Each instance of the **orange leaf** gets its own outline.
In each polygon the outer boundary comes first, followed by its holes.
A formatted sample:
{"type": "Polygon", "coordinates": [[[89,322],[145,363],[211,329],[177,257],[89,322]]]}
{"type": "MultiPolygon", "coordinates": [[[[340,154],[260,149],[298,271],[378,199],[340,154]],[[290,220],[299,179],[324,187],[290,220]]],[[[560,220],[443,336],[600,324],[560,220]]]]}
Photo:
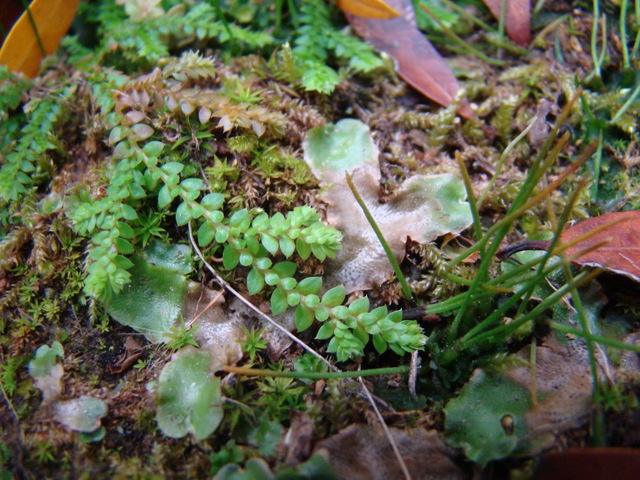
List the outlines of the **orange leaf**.
{"type": "MultiPolygon", "coordinates": [[[[640,211],[628,211],[611,213],[592,218],[579,223],[569,228],[562,233],[560,238],[562,244],[570,244],[565,251],[566,256],[574,258],[573,263],[582,266],[599,267],[611,272],[626,276],[636,281],[640,281],[640,211]]],[[[496,256],[501,259],[507,258],[517,252],[525,250],[547,250],[550,241],[525,241],[502,248],[496,256]]]]}
{"type": "MultiPolygon", "coordinates": [[[[15,72],[21,72],[30,77],[36,76],[43,54],[27,12],[24,12],[9,33],[0,51],[0,62],[15,72]]],[[[29,7],[45,52],[48,56],[56,50],[62,38],[70,27],[80,0],[34,0],[29,7]]]]}
{"type": "Polygon", "coordinates": [[[513,41],[522,46],[526,46],[530,41],[531,34],[530,30],[531,14],[531,9],[530,0],[483,0],[496,19],[500,18],[502,1],[506,2],[505,21],[505,28],[508,35],[513,41]]]}
{"type": "Polygon", "coordinates": [[[377,19],[390,19],[399,16],[400,14],[397,10],[382,0],[338,0],[338,6],[342,11],[361,17],[377,19]]]}
{"type": "Polygon", "coordinates": [[[606,228],[597,231],[592,235],[570,247],[566,251],[567,256],[574,256],[590,248],[594,249],[582,255],[573,262],[579,265],[599,267],[631,278],[640,282],[640,211],[610,213],[592,218],[574,225],[562,233],[561,237],[562,243],[567,243],[602,226],[606,228]]]}
{"type": "MultiPolygon", "coordinates": [[[[364,18],[345,12],[345,16],[356,32],[375,48],[384,52],[394,58],[398,74],[409,84],[428,98],[441,105],[448,106],[453,100],[459,88],[457,80],[449,67],[433,46],[419,30],[417,26],[411,0],[387,0],[390,5],[401,12],[401,16],[395,18],[383,20],[364,18]]],[[[458,114],[468,118],[474,114],[465,99],[458,108],[458,114]]]]}

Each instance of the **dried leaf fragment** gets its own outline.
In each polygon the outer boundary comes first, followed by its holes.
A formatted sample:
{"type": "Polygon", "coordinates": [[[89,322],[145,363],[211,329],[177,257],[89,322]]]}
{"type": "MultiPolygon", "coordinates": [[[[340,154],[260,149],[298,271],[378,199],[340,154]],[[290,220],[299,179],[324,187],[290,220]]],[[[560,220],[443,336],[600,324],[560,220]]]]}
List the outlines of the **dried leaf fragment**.
{"type": "MultiPolygon", "coordinates": [[[[566,255],[573,258],[573,263],[581,266],[598,267],[614,273],[626,276],[640,283],[640,211],[629,211],[627,212],[616,212],[594,217],[579,223],[565,230],[561,235],[561,242],[565,244],[575,242],[564,251],[566,255]]],[[[497,254],[498,258],[505,259],[517,252],[528,250],[545,250],[549,247],[550,241],[523,241],[503,248],[497,254]]]]}
{"type": "Polygon", "coordinates": [[[485,4],[489,9],[495,18],[499,19],[501,15],[502,2],[506,2],[505,21],[505,28],[509,37],[520,46],[525,46],[530,42],[531,34],[531,29],[530,25],[531,19],[531,9],[530,0],[483,0],[485,4]]]}
{"type": "Polygon", "coordinates": [[[611,226],[594,234],[565,250],[568,256],[576,255],[585,250],[602,242],[606,243],[589,252],[582,255],[574,261],[579,265],[599,267],[628,277],[640,282],[640,211],[630,211],[628,212],[616,212],[603,215],[586,220],[571,227],[562,233],[561,238],[562,242],[566,243],[607,223],[613,223],[611,226]]]}
{"type": "MultiPolygon", "coordinates": [[[[389,19],[381,19],[365,18],[345,12],[345,16],[355,31],[376,49],[385,52],[395,60],[398,74],[409,84],[428,98],[445,107],[451,104],[460,88],[455,76],[447,64],[430,42],[417,28],[415,17],[411,0],[388,0],[389,5],[401,12],[401,16],[389,19]]],[[[474,115],[467,102],[462,101],[457,112],[464,117],[469,118],[474,115]]]]}
{"type": "MultiPolygon", "coordinates": [[[[352,425],[318,444],[319,451],[328,450],[330,466],[341,478],[376,480],[404,478],[401,470],[390,446],[388,438],[371,426],[361,425],[352,425]]],[[[456,462],[456,452],[447,446],[438,432],[417,428],[405,430],[390,428],[390,432],[404,460],[413,480],[461,480],[468,477],[456,462]]]]}

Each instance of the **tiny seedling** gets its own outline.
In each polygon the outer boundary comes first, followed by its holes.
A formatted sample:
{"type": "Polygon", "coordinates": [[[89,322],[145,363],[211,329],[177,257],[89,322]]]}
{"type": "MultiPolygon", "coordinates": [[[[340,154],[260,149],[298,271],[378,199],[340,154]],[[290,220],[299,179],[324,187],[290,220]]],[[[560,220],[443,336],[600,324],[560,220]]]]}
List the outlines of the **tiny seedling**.
{"type": "Polygon", "coordinates": [[[252,364],[261,351],[267,348],[268,341],[263,337],[266,328],[264,327],[259,329],[253,328],[249,329],[243,325],[242,328],[244,339],[238,340],[241,346],[243,352],[249,355],[249,360],[252,364]]]}
{"type": "Polygon", "coordinates": [[[195,334],[198,327],[197,324],[191,328],[187,328],[183,318],[180,318],[178,325],[174,326],[169,333],[165,333],[165,336],[172,340],[165,344],[165,348],[176,351],[188,345],[198,348],[199,346],[195,338],[195,334]]]}

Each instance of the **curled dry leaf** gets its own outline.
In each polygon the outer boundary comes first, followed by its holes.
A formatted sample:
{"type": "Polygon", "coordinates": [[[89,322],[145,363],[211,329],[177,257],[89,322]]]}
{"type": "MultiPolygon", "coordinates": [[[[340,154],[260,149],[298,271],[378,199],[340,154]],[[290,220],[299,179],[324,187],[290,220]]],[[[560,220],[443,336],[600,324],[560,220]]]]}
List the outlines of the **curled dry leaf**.
{"type": "Polygon", "coordinates": [[[497,20],[501,15],[502,2],[506,2],[505,21],[505,29],[508,35],[513,41],[522,46],[526,46],[530,42],[531,34],[531,29],[530,25],[531,19],[531,4],[530,0],[483,0],[486,5],[497,20]]]}
{"type": "Polygon", "coordinates": [[[572,226],[560,235],[562,242],[567,243],[590,232],[595,232],[587,238],[568,248],[566,252],[568,256],[577,255],[583,251],[595,246],[596,248],[580,256],[575,262],[580,265],[587,266],[603,267],[607,270],[629,277],[636,281],[640,281],[640,211],[610,213],[592,218],[572,226]],[[595,230],[600,227],[607,227],[601,230],[595,230]]]}
{"type": "MultiPolygon", "coordinates": [[[[398,17],[387,19],[366,18],[345,11],[345,15],[349,22],[356,32],[375,48],[388,54],[395,60],[397,72],[406,82],[428,98],[445,107],[451,104],[459,89],[457,80],[450,68],[434,47],[418,29],[411,0],[388,0],[388,4],[402,14],[398,17]]],[[[465,99],[459,106],[458,113],[464,117],[469,118],[474,114],[465,99]]]]}
{"type": "MultiPolygon", "coordinates": [[[[561,235],[561,242],[565,244],[575,242],[564,251],[568,257],[574,258],[573,262],[579,266],[599,267],[611,272],[619,274],[640,282],[640,211],[628,211],[611,213],[592,218],[579,223],[565,230],[561,235]]],[[[548,248],[550,241],[525,241],[507,246],[498,252],[498,258],[505,259],[517,252],[528,250],[544,250],[548,248]]]]}
{"type": "MultiPolygon", "coordinates": [[[[387,437],[373,427],[364,425],[352,425],[318,444],[318,449],[327,451],[330,465],[340,478],[376,480],[399,479],[404,477],[387,437]]],[[[393,428],[389,429],[413,480],[461,480],[468,477],[456,461],[457,453],[446,445],[437,431],[418,428],[404,430],[393,428]]]]}

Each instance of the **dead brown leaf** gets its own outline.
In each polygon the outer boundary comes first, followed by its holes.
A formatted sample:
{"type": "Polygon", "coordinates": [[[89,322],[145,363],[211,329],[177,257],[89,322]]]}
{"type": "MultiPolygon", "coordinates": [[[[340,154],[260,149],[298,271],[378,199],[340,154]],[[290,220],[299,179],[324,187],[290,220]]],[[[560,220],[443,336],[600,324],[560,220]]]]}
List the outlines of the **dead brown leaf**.
{"type": "MultiPolygon", "coordinates": [[[[318,449],[328,451],[331,468],[342,478],[353,480],[389,480],[405,478],[394,455],[388,439],[381,432],[370,426],[364,425],[352,425],[318,444],[318,449]]],[[[418,428],[406,430],[390,428],[391,433],[405,462],[413,480],[460,480],[470,478],[456,462],[457,454],[455,450],[447,446],[437,431],[418,428]]]]}
{"type": "MultiPolygon", "coordinates": [[[[345,16],[356,32],[375,48],[388,54],[395,60],[398,74],[409,84],[428,98],[445,107],[451,104],[459,89],[459,85],[455,76],[445,61],[429,41],[418,29],[411,0],[387,0],[389,5],[400,12],[401,16],[383,20],[361,17],[345,12],[345,16]]],[[[465,99],[458,107],[458,113],[465,118],[473,117],[473,112],[465,99]]]]}
{"type": "Polygon", "coordinates": [[[529,44],[531,37],[531,29],[530,25],[531,19],[531,7],[530,0],[482,0],[496,19],[500,18],[502,2],[506,2],[505,21],[505,30],[510,38],[519,45],[524,46],[529,44]]]}

